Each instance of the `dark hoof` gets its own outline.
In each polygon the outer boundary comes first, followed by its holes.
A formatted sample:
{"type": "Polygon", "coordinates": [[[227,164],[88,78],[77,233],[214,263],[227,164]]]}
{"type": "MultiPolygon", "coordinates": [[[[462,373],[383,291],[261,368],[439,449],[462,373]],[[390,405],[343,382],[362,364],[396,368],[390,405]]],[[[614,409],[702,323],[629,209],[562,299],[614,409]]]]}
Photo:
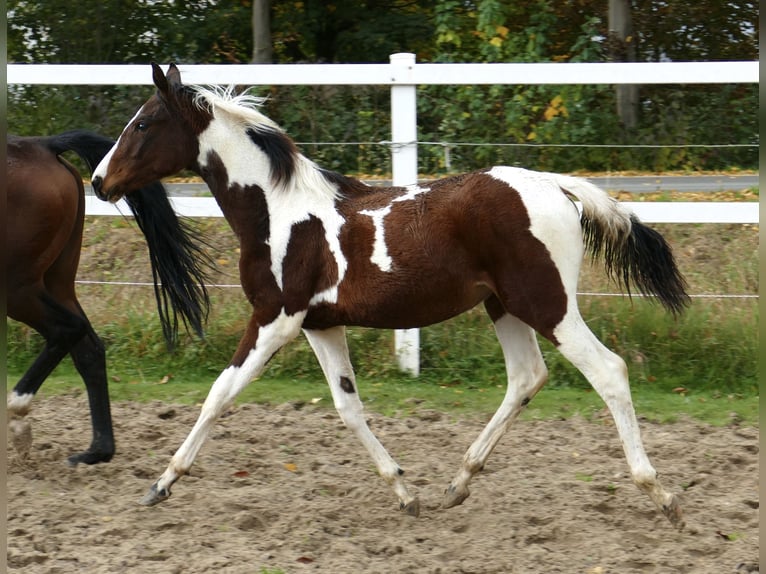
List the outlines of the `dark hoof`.
{"type": "Polygon", "coordinates": [[[147,494],[141,499],[140,504],[146,506],[152,506],[157,504],[165,500],[170,497],[171,493],[169,489],[158,489],[157,484],[158,483],[154,483],[147,494]]]}
{"type": "Polygon", "coordinates": [[[471,494],[466,486],[461,489],[457,489],[454,485],[450,484],[450,486],[446,489],[442,504],[443,508],[447,509],[461,504],[471,494]]]}
{"type": "Polygon", "coordinates": [[[662,511],[674,527],[680,531],[684,529],[685,523],[679,501],[677,496],[674,495],[669,505],[663,506],[662,511]]]}
{"type": "Polygon", "coordinates": [[[80,453],[74,454],[68,457],[67,462],[69,466],[74,467],[81,463],[83,464],[90,465],[109,462],[113,456],[113,452],[95,452],[91,450],[80,453]]]}
{"type": "Polygon", "coordinates": [[[401,511],[409,515],[414,517],[418,517],[420,513],[420,505],[419,500],[420,499],[416,498],[407,504],[400,504],[400,511],[401,511]]]}

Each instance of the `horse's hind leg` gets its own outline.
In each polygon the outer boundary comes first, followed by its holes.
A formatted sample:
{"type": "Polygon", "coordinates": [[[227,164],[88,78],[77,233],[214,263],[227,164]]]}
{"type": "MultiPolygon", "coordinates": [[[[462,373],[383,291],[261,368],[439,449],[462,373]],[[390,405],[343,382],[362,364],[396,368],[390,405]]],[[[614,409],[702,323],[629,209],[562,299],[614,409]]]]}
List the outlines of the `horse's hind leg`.
{"type": "Polygon", "coordinates": [[[102,342],[88,322],[87,332],[72,348],[70,352],[74,363],[85,383],[88,396],[93,433],[92,441],[88,450],[81,453],[71,455],[68,460],[71,465],[75,465],[79,463],[92,464],[110,461],[114,454],[115,446],[108,390],[105,349],[102,342]]]}
{"type": "Polygon", "coordinates": [[[53,341],[46,339],[45,346],[30,367],[14,387],[7,399],[10,437],[13,445],[18,454],[22,459],[27,457],[32,444],[32,432],[30,422],[25,418],[29,411],[32,400],[46,378],[60,362],[67,353],[67,349],[53,341]]]}
{"type": "Polygon", "coordinates": [[[363,411],[363,406],[358,394],[353,369],[350,361],[345,332],[345,328],[341,326],[323,330],[303,330],[317,357],[331,390],[335,406],[343,422],[363,444],[373,459],[380,474],[393,489],[400,501],[400,509],[407,514],[419,516],[419,501],[409,493],[402,477],[404,473],[400,466],[395,462],[367,425],[363,411]]]}
{"type": "Polygon", "coordinates": [[[46,342],[44,348],[30,367],[15,386],[8,398],[7,406],[9,411],[11,436],[14,446],[22,457],[27,455],[31,442],[31,429],[28,422],[24,419],[30,408],[31,401],[45,380],[66,355],[71,352],[76,366],[83,376],[91,402],[91,413],[94,424],[94,440],[90,450],[70,456],[69,463],[85,462],[89,464],[108,461],[114,453],[114,446],[106,382],[105,358],[102,345],[94,345],[95,334],[83,312],[75,302],[78,313],[74,313],[59,303],[45,292],[37,293],[31,288],[20,295],[14,292],[8,300],[9,315],[14,319],[28,324],[42,335],[46,342]]]}
{"type": "Polygon", "coordinates": [[[507,371],[507,390],[503,402],[493,417],[465,454],[460,469],[445,492],[443,507],[448,508],[460,504],[469,496],[468,484],[474,475],[481,471],[493,449],[516,417],[547,380],[547,371],[533,329],[515,317],[505,312],[494,297],[487,302],[487,309],[494,321],[495,330],[502,347],[507,371]]]}
{"type": "Polygon", "coordinates": [[[680,529],[684,526],[681,509],[677,497],[667,492],[660,483],[644,449],[632,401],[626,364],[621,358],[607,349],[586,326],[575,307],[570,306],[568,313],[553,332],[559,343],[558,348],[583,374],[607,405],[614,419],[623,447],[633,480],[638,487],[648,495],[674,526],[680,529]]]}
{"type": "Polygon", "coordinates": [[[9,316],[30,326],[43,336],[45,343],[44,347],[31,365],[14,387],[7,399],[7,406],[9,418],[9,428],[12,442],[19,455],[24,458],[28,455],[32,442],[31,426],[25,418],[29,411],[32,400],[44,381],[70,350],[66,344],[65,329],[62,330],[62,318],[67,317],[67,312],[43,291],[32,286],[27,285],[22,288],[8,292],[7,307],[9,316]]]}

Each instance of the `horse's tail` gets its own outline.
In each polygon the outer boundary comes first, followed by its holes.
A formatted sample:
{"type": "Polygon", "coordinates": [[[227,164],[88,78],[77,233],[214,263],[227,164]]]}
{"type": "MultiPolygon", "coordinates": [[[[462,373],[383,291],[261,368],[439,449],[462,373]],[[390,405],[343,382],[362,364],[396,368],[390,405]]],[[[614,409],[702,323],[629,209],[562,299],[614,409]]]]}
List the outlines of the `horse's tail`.
{"type": "Polygon", "coordinates": [[[601,189],[584,179],[560,175],[556,175],[556,181],[562,189],[578,198],[582,204],[581,221],[586,249],[592,257],[603,257],[607,274],[612,278],[630,295],[632,285],[643,295],[656,296],[665,308],[675,315],[680,314],[690,301],[686,290],[687,284],[677,267],[670,247],[660,233],[644,225],[636,215],[601,189]]]}
{"type": "Polygon", "coordinates": [[[149,249],[155,294],[163,332],[168,345],[172,348],[177,340],[179,320],[179,315],[187,330],[192,329],[201,337],[208,314],[210,303],[206,285],[210,271],[215,267],[211,258],[204,250],[205,241],[192,239],[199,233],[185,221],[178,218],[167,196],[166,190],[160,182],[155,182],[135,192],[126,195],[125,199],[134,215],[138,225],[144,234],[149,249]]]}
{"type": "Polygon", "coordinates": [[[85,130],[71,130],[59,134],[43,138],[41,141],[57,155],[70,151],[76,153],[87,165],[88,169],[92,172],[106,154],[114,145],[114,141],[109,138],[93,132],[85,130]]]}
{"type": "MultiPolygon", "coordinates": [[[[179,220],[168,198],[165,187],[159,182],[155,182],[126,196],[126,201],[145,237],[149,250],[155,295],[164,337],[169,347],[173,347],[178,339],[179,316],[187,330],[192,329],[201,337],[209,309],[209,297],[205,284],[208,279],[208,271],[214,267],[212,260],[203,249],[204,241],[192,239],[199,234],[189,226],[187,222],[179,220]]],[[[73,151],[86,162],[91,172],[111,149],[115,142],[109,138],[86,130],[72,130],[42,139],[46,146],[58,155],[66,151],[73,151]]]]}

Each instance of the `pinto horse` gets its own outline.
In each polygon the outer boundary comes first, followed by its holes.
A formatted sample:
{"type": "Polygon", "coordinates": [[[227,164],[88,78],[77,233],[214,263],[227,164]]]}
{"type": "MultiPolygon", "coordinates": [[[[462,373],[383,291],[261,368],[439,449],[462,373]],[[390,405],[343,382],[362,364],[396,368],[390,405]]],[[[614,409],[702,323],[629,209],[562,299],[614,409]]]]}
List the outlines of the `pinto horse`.
{"type": "MultiPolygon", "coordinates": [[[[68,458],[70,464],[107,462],[113,457],[115,447],[107,384],[105,349],[77,299],[75,283],[81,248],[85,209],[84,182],[75,167],[59,155],[70,150],[80,156],[92,171],[114,144],[114,140],[83,130],[74,130],[50,137],[7,137],[7,193],[5,273],[8,316],[30,326],[43,336],[46,344],[38,357],[16,385],[8,397],[11,438],[22,456],[26,455],[31,444],[31,428],[23,417],[28,413],[32,399],[46,378],[66,355],[70,354],[86,386],[94,436],[89,448],[68,458]]],[[[155,290],[163,331],[170,345],[176,340],[180,318],[185,325],[201,334],[208,304],[203,263],[209,264],[199,245],[192,241],[184,223],[178,220],[160,182],[151,182],[128,198],[128,204],[149,245],[155,290]]]]}
{"type": "Polygon", "coordinates": [[[630,286],[655,297],[675,315],[688,303],[685,283],[663,238],[603,191],[581,179],[508,167],[496,167],[430,182],[427,186],[372,188],[354,179],[322,169],[299,153],[294,143],[276,124],[257,110],[257,99],[220,89],[185,86],[175,65],[165,73],[153,63],[155,93],[128,124],[115,145],[94,172],[93,187],[102,198],[113,202],[149,181],[187,168],[199,174],[210,188],[241,245],[240,273],[242,287],[253,307],[251,319],[230,363],[214,382],[195,426],[141,503],[151,506],[169,497],[171,486],[189,469],[216,420],[279,349],[303,330],[321,365],[341,419],[369,451],[380,473],[394,490],[403,511],[418,516],[419,503],[406,486],[401,469],[366,425],[345,338],[345,325],[381,328],[416,328],[442,321],[483,303],[495,326],[507,366],[508,390],[500,408],[467,452],[443,499],[444,508],[460,504],[469,496],[468,486],[512,421],[546,381],[547,373],[534,331],[548,339],[580,370],[605,401],[614,418],[634,480],[676,527],[684,525],[677,497],[663,488],[643,448],[631,398],[625,362],[598,342],[579,314],[575,295],[579,270],[585,250],[605,258],[607,269],[630,295],[630,286]],[[581,214],[569,194],[581,200],[581,214]]]}

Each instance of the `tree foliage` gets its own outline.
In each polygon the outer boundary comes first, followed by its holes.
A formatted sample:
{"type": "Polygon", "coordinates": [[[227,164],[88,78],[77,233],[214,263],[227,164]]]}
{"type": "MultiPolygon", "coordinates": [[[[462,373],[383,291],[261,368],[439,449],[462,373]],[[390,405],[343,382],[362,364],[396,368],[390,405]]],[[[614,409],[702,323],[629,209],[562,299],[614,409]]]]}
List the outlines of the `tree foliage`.
{"type": "MultiPolygon", "coordinates": [[[[610,86],[538,86],[519,84],[483,86],[424,86],[419,89],[419,141],[419,145],[420,171],[432,173],[504,163],[558,171],[642,169],[710,169],[757,166],[757,148],[694,147],[689,144],[757,143],[757,85],[640,86],[637,126],[627,129],[617,118],[614,91],[610,86]],[[588,144],[666,144],[666,148],[581,147],[588,144]]],[[[271,0],[272,55],[276,63],[321,62],[387,62],[391,52],[415,52],[419,62],[596,62],[608,60],[612,54],[607,21],[608,0],[533,0],[521,3],[498,0],[349,0],[342,2],[271,0]]],[[[60,0],[33,3],[26,0],[8,1],[8,62],[63,63],[146,63],[150,61],[189,63],[248,63],[253,53],[252,1],[248,0],[83,0],[76,5],[60,0]]],[[[258,89],[270,96],[267,113],[284,126],[312,158],[329,168],[347,172],[386,173],[390,168],[388,148],[372,143],[390,139],[389,88],[373,86],[288,86],[258,89]],[[338,142],[358,142],[351,145],[318,145],[338,142]]],[[[638,61],[753,60],[758,58],[758,5],[750,0],[684,2],[677,0],[630,1],[638,61]]],[[[74,127],[92,128],[114,136],[152,90],[147,87],[113,86],[10,86],[8,120],[10,131],[22,134],[46,134],[74,127]]]]}

